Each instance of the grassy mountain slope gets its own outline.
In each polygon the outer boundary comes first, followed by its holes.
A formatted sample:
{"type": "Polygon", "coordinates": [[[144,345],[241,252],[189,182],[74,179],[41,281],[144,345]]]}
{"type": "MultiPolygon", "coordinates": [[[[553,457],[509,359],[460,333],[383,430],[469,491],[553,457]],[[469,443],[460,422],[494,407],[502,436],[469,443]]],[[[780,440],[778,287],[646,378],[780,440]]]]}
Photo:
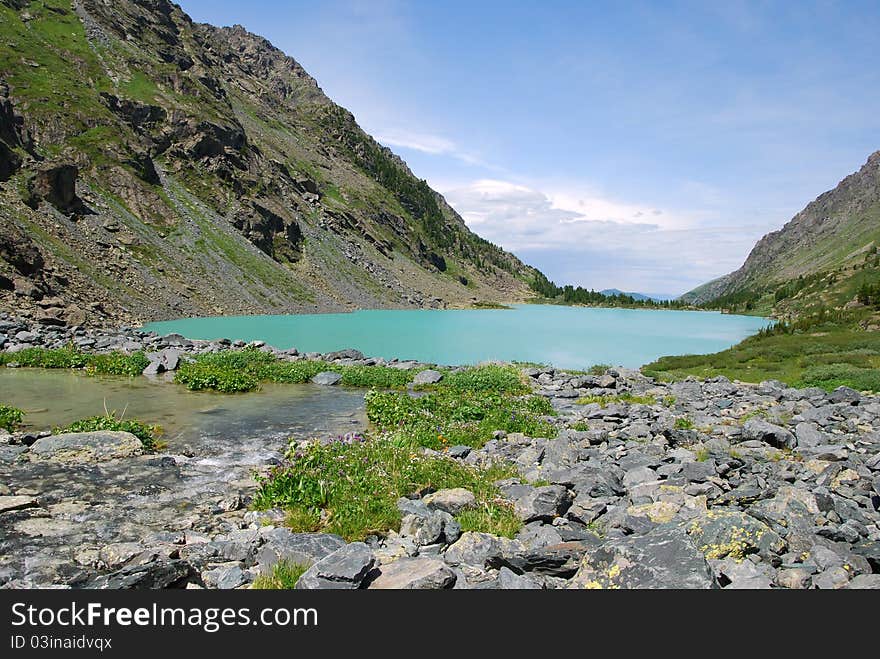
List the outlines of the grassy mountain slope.
{"type": "Polygon", "coordinates": [[[742,267],[736,271],[685,294],[684,299],[720,308],[776,314],[782,317],[793,317],[821,307],[839,307],[853,300],[862,284],[880,279],[880,261],[877,257],[877,247],[880,242],[880,150],[870,156],[863,167],[809,204],[782,228],[763,237],[755,246],[742,267]]]}
{"type": "Polygon", "coordinates": [[[780,230],[761,238],[740,270],[692,291],[684,298],[702,302],[703,307],[774,316],[780,323],[730,349],[715,354],[666,357],[644,367],[645,372],[664,378],[723,375],[748,381],[776,379],[792,384],[830,388],[845,385],[860,389],[880,390],[880,165],[880,152],[875,152],[858,172],[844,179],[835,189],[822,194],[780,230]]]}
{"type": "Polygon", "coordinates": [[[398,158],[360,129],[351,113],[328,100],[316,83],[295,61],[242,27],[221,28],[195,23],[168,0],[32,0],[0,0],[0,306],[55,322],[100,322],[103,318],[143,320],[191,315],[339,310],[360,307],[465,306],[477,301],[518,301],[527,298],[534,271],[509,254],[471,233],[457,214],[398,158]]]}

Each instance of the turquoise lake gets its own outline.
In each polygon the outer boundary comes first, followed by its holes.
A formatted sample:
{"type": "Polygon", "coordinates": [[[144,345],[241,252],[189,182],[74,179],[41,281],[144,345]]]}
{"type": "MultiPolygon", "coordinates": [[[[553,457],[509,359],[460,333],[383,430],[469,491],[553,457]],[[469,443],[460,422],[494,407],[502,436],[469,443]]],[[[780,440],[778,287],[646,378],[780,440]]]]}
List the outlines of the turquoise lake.
{"type": "Polygon", "coordinates": [[[518,305],[509,310],[371,310],[337,314],[218,317],[195,318],[153,323],[144,327],[160,334],[178,333],[192,339],[260,340],[282,349],[295,347],[302,352],[325,352],[354,347],[369,356],[415,360],[440,364],[471,364],[489,360],[537,362],[573,369],[598,364],[637,367],[664,355],[711,353],[728,348],[768,325],[768,319],[708,312],[587,308],[543,305],[518,305]]]}

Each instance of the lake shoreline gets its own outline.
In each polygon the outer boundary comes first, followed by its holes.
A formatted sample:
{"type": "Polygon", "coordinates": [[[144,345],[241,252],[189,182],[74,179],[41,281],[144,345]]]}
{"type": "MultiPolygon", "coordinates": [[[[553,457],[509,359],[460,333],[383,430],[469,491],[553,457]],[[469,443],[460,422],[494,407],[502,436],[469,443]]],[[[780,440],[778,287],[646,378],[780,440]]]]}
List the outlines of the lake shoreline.
{"type": "MultiPolygon", "coordinates": [[[[513,515],[517,526],[507,535],[465,526],[474,494],[460,488],[406,492],[397,503],[399,521],[388,530],[351,541],[329,532],[291,527],[292,519],[282,507],[251,510],[258,484],[239,467],[217,462],[215,455],[166,453],[125,456],[80,465],[34,458],[20,435],[6,435],[0,446],[0,466],[10,484],[0,491],[0,525],[5,559],[0,565],[0,587],[146,588],[151,587],[244,588],[273,579],[279,562],[304,565],[298,588],[558,589],[563,588],[867,588],[880,586],[880,399],[850,390],[793,389],[773,380],[755,386],[717,378],[669,383],[656,382],[631,369],[611,368],[588,375],[542,366],[516,366],[532,397],[549,402],[554,414],[542,417],[540,437],[499,429],[485,443],[417,449],[410,459],[450,461],[458,469],[483,470],[494,464],[509,464],[520,476],[495,482],[495,505],[513,515]],[[188,502],[188,513],[170,519],[163,513],[171,501],[188,502]],[[99,496],[77,485],[86,473],[97,479],[99,496]]],[[[244,349],[244,342],[195,342],[176,336],[162,338],[127,329],[103,333],[80,332],[76,339],[83,350],[133,349],[137,343],[169,371],[196,351],[244,349]]],[[[278,437],[276,447],[250,466],[267,477],[282,476],[294,463],[280,460],[284,440],[278,437]]],[[[365,445],[360,434],[324,439],[341,454],[392,441],[375,429],[365,445]]],[[[431,369],[429,363],[386,362],[440,383],[458,369],[431,369]]],[[[63,346],[70,335],[61,329],[31,327],[33,343],[63,346]]],[[[354,350],[320,355],[326,364],[353,365],[370,361],[354,350]]],[[[263,344],[250,346],[296,365],[317,357],[274,350],[263,344]]],[[[297,453],[318,445],[296,438],[297,453]]],[[[405,390],[388,394],[399,402],[412,399],[405,390]]]]}
{"type": "Polygon", "coordinates": [[[364,310],[343,314],[318,314],[208,317],[149,324],[142,328],[162,334],[173,332],[200,339],[239,338],[247,342],[261,340],[282,349],[293,347],[322,354],[344,348],[355,348],[373,357],[412,359],[426,363],[469,364],[492,361],[545,363],[567,369],[584,369],[601,362],[635,368],[669,354],[707,354],[726,349],[761,330],[768,324],[763,318],[672,310],[652,310],[580,307],[564,305],[527,305],[516,305],[510,310],[364,310]]]}

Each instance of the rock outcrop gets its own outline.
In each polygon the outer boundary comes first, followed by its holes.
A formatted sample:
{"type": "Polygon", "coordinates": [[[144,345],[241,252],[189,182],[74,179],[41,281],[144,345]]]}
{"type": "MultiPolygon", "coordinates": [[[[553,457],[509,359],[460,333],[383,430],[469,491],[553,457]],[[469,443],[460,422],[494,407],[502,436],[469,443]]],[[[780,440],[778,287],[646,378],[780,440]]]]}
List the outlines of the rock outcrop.
{"type": "Polygon", "coordinates": [[[513,256],[471,234],[461,218],[395,155],[366,134],[348,111],[334,104],[296,61],[240,26],[220,28],[193,22],[178,6],[166,0],[152,2],[79,0],[70,4],[0,3],[0,39],[18,55],[0,73],[0,306],[33,316],[40,293],[90,311],[87,322],[147,320],[195,315],[301,312],[374,308],[465,306],[475,301],[524,300],[533,271],[513,256]],[[19,270],[26,243],[34,245],[49,276],[19,270]],[[22,234],[27,240],[9,241],[8,234],[22,234]]]}

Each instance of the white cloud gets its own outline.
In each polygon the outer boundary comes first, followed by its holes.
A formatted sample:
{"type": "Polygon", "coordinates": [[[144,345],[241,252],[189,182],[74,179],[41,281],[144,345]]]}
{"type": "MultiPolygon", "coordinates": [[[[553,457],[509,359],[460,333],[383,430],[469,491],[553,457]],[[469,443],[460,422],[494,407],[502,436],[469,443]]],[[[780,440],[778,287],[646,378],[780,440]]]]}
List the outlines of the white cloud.
{"type": "Polygon", "coordinates": [[[378,129],[374,134],[375,140],[387,146],[409,149],[432,155],[443,155],[452,157],[472,165],[480,165],[484,164],[478,157],[459,148],[455,142],[447,138],[434,134],[396,129],[378,129]]]}
{"type": "Polygon", "coordinates": [[[720,226],[701,220],[698,215],[645,204],[608,199],[589,189],[563,189],[546,192],[521,184],[502,180],[482,179],[466,185],[444,190],[444,195],[472,229],[484,237],[521,255],[561,283],[573,283],[596,288],[615,287],[628,290],[679,293],[739,267],[754,242],[764,232],[760,226],[720,226]]]}

